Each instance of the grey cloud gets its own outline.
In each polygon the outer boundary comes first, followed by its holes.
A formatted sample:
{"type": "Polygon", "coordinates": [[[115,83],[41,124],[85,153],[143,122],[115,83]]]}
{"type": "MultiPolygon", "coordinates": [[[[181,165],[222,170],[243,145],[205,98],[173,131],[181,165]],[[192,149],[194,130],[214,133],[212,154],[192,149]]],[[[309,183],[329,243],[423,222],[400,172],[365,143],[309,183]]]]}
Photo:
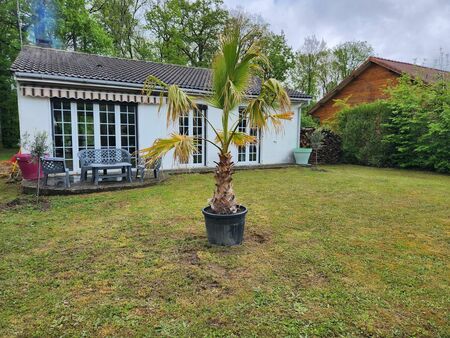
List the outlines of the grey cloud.
{"type": "Polygon", "coordinates": [[[433,65],[433,60],[439,56],[439,48],[443,48],[446,53],[450,53],[450,0],[378,0],[374,1],[366,0],[262,0],[225,0],[225,4],[229,8],[241,7],[249,13],[259,15],[270,24],[272,29],[276,32],[284,31],[290,44],[296,49],[300,47],[305,36],[315,34],[318,38],[322,38],[331,46],[343,41],[354,40],[366,40],[374,47],[376,55],[402,61],[411,62],[417,59],[419,63],[426,59],[428,65],[433,65]]]}

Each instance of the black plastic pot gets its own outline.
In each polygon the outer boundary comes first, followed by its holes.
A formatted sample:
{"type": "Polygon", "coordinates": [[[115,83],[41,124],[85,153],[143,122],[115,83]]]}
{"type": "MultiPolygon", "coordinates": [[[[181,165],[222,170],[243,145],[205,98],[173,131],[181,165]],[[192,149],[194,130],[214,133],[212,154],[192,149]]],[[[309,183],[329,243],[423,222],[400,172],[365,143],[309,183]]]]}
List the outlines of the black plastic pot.
{"type": "Polygon", "coordinates": [[[205,218],[205,223],[207,232],[208,240],[210,244],[226,246],[238,245],[242,243],[245,223],[245,218],[248,210],[243,206],[239,206],[239,211],[234,214],[217,214],[213,213],[210,206],[203,208],[202,212],[205,218]]]}

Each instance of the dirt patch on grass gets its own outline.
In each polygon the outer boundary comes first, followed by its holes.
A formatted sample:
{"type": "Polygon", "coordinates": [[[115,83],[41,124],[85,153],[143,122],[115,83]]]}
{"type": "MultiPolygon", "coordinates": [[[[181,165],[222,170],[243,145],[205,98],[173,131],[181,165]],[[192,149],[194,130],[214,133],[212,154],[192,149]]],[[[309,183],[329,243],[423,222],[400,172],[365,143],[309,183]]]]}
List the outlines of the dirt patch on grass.
{"type": "Polygon", "coordinates": [[[271,235],[268,233],[253,229],[250,230],[247,230],[247,234],[245,235],[244,233],[244,240],[258,244],[263,244],[271,240],[271,235]]]}
{"type": "Polygon", "coordinates": [[[16,210],[22,208],[32,208],[37,210],[44,211],[49,210],[51,207],[50,201],[44,197],[40,197],[38,203],[35,196],[20,196],[8,202],[0,204],[0,211],[16,210]]]}
{"type": "Polygon", "coordinates": [[[11,162],[7,161],[0,161],[0,177],[8,177],[10,172],[11,166],[11,162]]]}

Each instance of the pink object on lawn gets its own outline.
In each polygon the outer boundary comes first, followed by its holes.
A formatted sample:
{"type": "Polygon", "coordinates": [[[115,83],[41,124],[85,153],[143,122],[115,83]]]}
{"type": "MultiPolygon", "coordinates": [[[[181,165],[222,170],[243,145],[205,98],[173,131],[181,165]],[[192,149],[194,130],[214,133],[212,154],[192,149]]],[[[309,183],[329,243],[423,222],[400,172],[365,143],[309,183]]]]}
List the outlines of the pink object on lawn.
{"type": "MultiPolygon", "coordinates": [[[[38,178],[38,161],[34,161],[31,155],[29,154],[17,154],[16,156],[22,175],[23,179],[30,180],[37,180],[38,178]]],[[[39,173],[40,177],[39,178],[43,178],[43,174],[42,167],[39,168],[39,173]]]]}

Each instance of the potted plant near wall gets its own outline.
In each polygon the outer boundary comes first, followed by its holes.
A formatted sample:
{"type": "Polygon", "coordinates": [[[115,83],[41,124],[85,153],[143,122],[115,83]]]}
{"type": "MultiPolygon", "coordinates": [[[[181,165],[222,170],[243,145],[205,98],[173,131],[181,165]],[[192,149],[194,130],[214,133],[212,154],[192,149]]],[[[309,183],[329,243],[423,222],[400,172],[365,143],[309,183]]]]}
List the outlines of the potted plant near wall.
{"type": "Polygon", "coordinates": [[[17,157],[22,173],[26,170],[28,171],[35,170],[34,174],[37,180],[36,192],[37,200],[39,200],[40,186],[40,179],[43,176],[42,171],[41,162],[41,158],[48,154],[51,148],[48,142],[48,134],[44,131],[40,132],[36,132],[30,140],[30,136],[27,132],[22,136],[20,144],[21,148],[29,152],[29,154],[20,154],[21,156],[26,155],[26,157],[17,157]]]}
{"type": "MultiPolygon", "coordinates": [[[[280,82],[274,79],[263,80],[260,64],[268,64],[267,58],[261,51],[259,40],[252,43],[241,36],[241,28],[237,25],[225,32],[221,39],[220,48],[212,63],[212,89],[208,104],[222,111],[221,126],[213,126],[206,116],[202,116],[211,129],[214,135],[213,139],[194,138],[186,135],[172,133],[169,138],[156,140],[151,147],[141,150],[140,155],[145,158],[149,163],[173,150],[174,159],[181,163],[187,163],[190,157],[196,151],[196,143],[204,141],[215,147],[218,153],[214,177],[216,182],[216,187],[208,205],[202,211],[205,218],[208,239],[211,244],[224,245],[236,245],[242,243],[247,207],[238,204],[232,185],[233,162],[230,150],[232,146],[242,146],[257,142],[256,137],[237,130],[241,121],[245,118],[251,127],[258,128],[263,131],[271,127],[282,128],[282,121],[292,119],[293,114],[290,110],[290,98],[280,82]],[[250,86],[260,82],[260,94],[256,97],[247,97],[250,86]],[[234,112],[237,107],[245,107],[238,118],[234,112]]],[[[167,123],[176,123],[182,115],[197,107],[195,101],[176,85],[169,85],[154,77],[149,77],[144,84],[144,92],[151,96],[157,88],[162,96],[165,91],[167,98],[167,123]]]]}

